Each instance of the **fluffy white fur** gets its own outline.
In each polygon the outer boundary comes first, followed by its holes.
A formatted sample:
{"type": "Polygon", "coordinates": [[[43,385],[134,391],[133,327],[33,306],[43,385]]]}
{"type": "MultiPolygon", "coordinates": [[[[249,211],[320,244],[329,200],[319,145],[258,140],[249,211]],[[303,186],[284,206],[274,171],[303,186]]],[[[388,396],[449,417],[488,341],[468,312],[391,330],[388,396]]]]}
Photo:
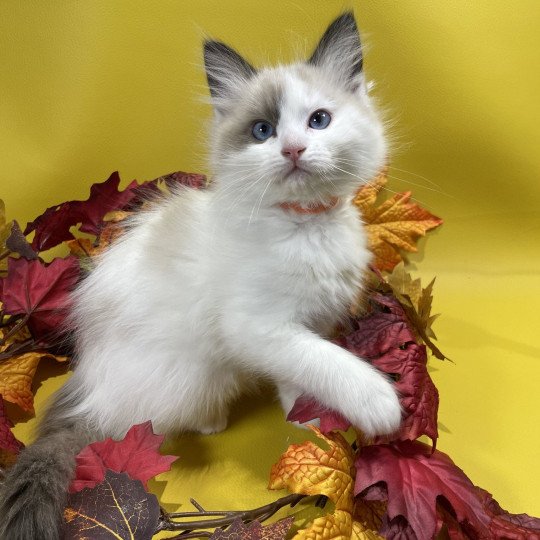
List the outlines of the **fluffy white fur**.
{"type": "MultiPolygon", "coordinates": [[[[76,294],[77,366],[69,385],[78,396],[78,405],[68,413],[87,418],[93,427],[106,434],[121,435],[133,424],[151,419],[158,432],[197,430],[206,434],[226,428],[229,402],[256,376],[268,376],[276,383],[286,413],[300,394],[314,395],[323,404],[342,413],[369,435],[395,431],[400,421],[400,408],[393,386],[375,368],[325,339],[359,293],[362,275],[370,259],[358,212],[349,202],[361,183],[370,180],[383,164],[386,153],[383,131],[365,91],[361,73],[353,91],[343,85],[345,74],[325,65],[300,64],[261,71],[220,96],[221,112],[216,113],[212,154],[215,176],[209,189],[202,191],[183,189],[140,217],[124,238],[107,252],[76,294]],[[261,90],[278,84],[279,120],[275,136],[261,143],[255,140],[237,147],[228,141],[230,125],[243,121],[247,102],[256,109],[261,90]],[[337,207],[322,213],[305,215],[281,208],[278,203],[295,201],[305,205],[326,200],[332,195],[341,198],[337,207]],[[308,128],[310,115],[319,108],[329,111],[333,120],[325,130],[308,128]],[[281,150],[290,145],[305,148],[298,163],[305,170],[290,173],[291,161],[281,150]]],[[[328,57],[336,59],[337,52],[332,48],[328,57]]],[[[248,131],[257,114],[245,124],[248,131]]],[[[224,69],[229,81],[235,77],[224,69]]]]}
{"type": "Polygon", "coordinates": [[[59,392],[41,424],[37,441],[23,451],[0,491],[0,538],[57,540],[61,535],[61,517],[78,450],[101,435],[121,437],[131,425],[151,419],[157,432],[195,430],[208,434],[226,428],[229,403],[258,377],[268,377],[275,382],[286,413],[300,394],[309,394],[328,407],[338,411],[369,435],[394,432],[399,427],[401,411],[393,385],[369,364],[326,339],[361,291],[363,274],[370,259],[358,211],[350,202],[359,185],[369,181],[384,163],[386,152],[383,130],[364,87],[360,42],[352,13],[346,13],[331,24],[308,62],[257,71],[228,46],[215,42],[205,43],[205,65],[216,112],[210,151],[215,176],[208,190],[183,189],[138,216],[125,236],[106,252],[75,294],[76,362],[73,376],[59,392]],[[272,123],[275,135],[262,142],[252,137],[253,124],[263,119],[272,123]],[[309,127],[309,118],[321,108],[332,116],[325,130],[309,127]],[[305,215],[290,208],[291,202],[306,208],[328,203],[325,212],[305,215]]]}

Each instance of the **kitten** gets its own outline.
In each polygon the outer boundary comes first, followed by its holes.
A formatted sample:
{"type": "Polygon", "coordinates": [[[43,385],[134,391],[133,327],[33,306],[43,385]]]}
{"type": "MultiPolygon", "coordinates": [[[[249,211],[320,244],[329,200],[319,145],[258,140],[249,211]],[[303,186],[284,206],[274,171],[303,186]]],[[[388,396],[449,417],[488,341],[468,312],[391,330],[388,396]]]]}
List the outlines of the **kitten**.
{"type": "Polygon", "coordinates": [[[361,184],[369,181],[386,161],[384,130],[369,100],[362,71],[360,39],[352,12],[343,14],[330,25],[310,58],[304,63],[257,70],[224,43],[209,41],[204,44],[205,68],[215,112],[210,149],[214,178],[208,190],[183,189],[139,216],[124,237],[102,256],[93,272],[75,292],[76,360],[73,376],[55,398],[39,430],[37,441],[23,452],[7,479],[0,499],[1,539],[58,539],[66,490],[73,472],[75,453],[90,441],[108,436],[122,437],[130,426],[151,419],[157,433],[193,430],[210,434],[226,428],[229,404],[255,376],[272,378],[286,414],[300,394],[308,394],[344,415],[369,436],[397,431],[402,413],[392,384],[369,364],[326,339],[357,296],[370,257],[358,212],[350,201],[361,184]]]}

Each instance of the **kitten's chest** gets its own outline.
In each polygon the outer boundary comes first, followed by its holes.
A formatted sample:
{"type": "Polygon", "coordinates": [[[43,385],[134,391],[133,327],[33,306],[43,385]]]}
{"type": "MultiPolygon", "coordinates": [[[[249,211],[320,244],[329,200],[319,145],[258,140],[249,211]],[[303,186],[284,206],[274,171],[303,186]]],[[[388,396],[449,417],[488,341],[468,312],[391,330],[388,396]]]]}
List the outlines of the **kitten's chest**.
{"type": "Polygon", "coordinates": [[[271,250],[273,261],[273,277],[275,284],[290,301],[295,315],[305,323],[315,327],[333,322],[343,314],[356,299],[361,287],[363,274],[370,259],[366,246],[365,235],[360,222],[356,214],[345,214],[342,218],[333,220],[327,219],[303,223],[275,244],[271,250]]]}

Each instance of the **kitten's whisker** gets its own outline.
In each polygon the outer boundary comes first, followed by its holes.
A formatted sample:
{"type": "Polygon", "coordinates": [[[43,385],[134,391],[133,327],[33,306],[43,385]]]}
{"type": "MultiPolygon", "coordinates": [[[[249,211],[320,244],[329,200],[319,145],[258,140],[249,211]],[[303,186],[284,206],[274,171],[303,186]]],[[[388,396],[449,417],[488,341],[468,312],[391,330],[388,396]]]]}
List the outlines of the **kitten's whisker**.
{"type": "Polygon", "coordinates": [[[388,174],[387,173],[387,177],[390,178],[401,181],[407,184],[418,187],[422,189],[423,189],[434,192],[449,198],[456,199],[456,197],[439,189],[437,189],[420,184],[407,180],[403,178],[388,174]]]}
{"type": "MultiPolygon", "coordinates": [[[[256,216],[258,216],[262,203],[264,196],[266,193],[273,180],[273,177],[271,176],[268,181],[259,199],[257,211],[256,216]]],[[[255,206],[254,206],[251,212],[250,217],[248,222],[248,226],[250,225],[253,217],[253,211],[254,213],[255,206]]]]}
{"type": "Polygon", "coordinates": [[[400,169],[392,165],[388,167],[390,168],[388,169],[394,169],[398,171],[413,175],[414,176],[418,178],[422,179],[426,181],[435,187],[440,188],[441,188],[441,186],[435,182],[426,177],[416,173],[402,169],[400,169]]]}

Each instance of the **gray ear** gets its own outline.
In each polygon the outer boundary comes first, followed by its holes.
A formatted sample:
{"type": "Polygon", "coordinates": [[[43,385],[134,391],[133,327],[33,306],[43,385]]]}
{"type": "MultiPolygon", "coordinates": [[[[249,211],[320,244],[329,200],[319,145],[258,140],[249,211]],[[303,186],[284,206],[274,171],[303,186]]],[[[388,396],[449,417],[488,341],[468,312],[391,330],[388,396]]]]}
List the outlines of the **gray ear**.
{"type": "Polygon", "coordinates": [[[257,72],[246,60],[233,49],[221,42],[213,41],[206,41],[204,44],[204,60],[208,84],[212,97],[217,98],[228,98],[238,85],[252,77],[257,72]]]}
{"type": "Polygon", "coordinates": [[[356,90],[361,82],[361,75],[363,64],[363,59],[360,38],[353,12],[349,11],[344,13],[332,22],[325,32],[312,55],[307,62],[328,70],[334,74],[351,90],[356,90]]]}

